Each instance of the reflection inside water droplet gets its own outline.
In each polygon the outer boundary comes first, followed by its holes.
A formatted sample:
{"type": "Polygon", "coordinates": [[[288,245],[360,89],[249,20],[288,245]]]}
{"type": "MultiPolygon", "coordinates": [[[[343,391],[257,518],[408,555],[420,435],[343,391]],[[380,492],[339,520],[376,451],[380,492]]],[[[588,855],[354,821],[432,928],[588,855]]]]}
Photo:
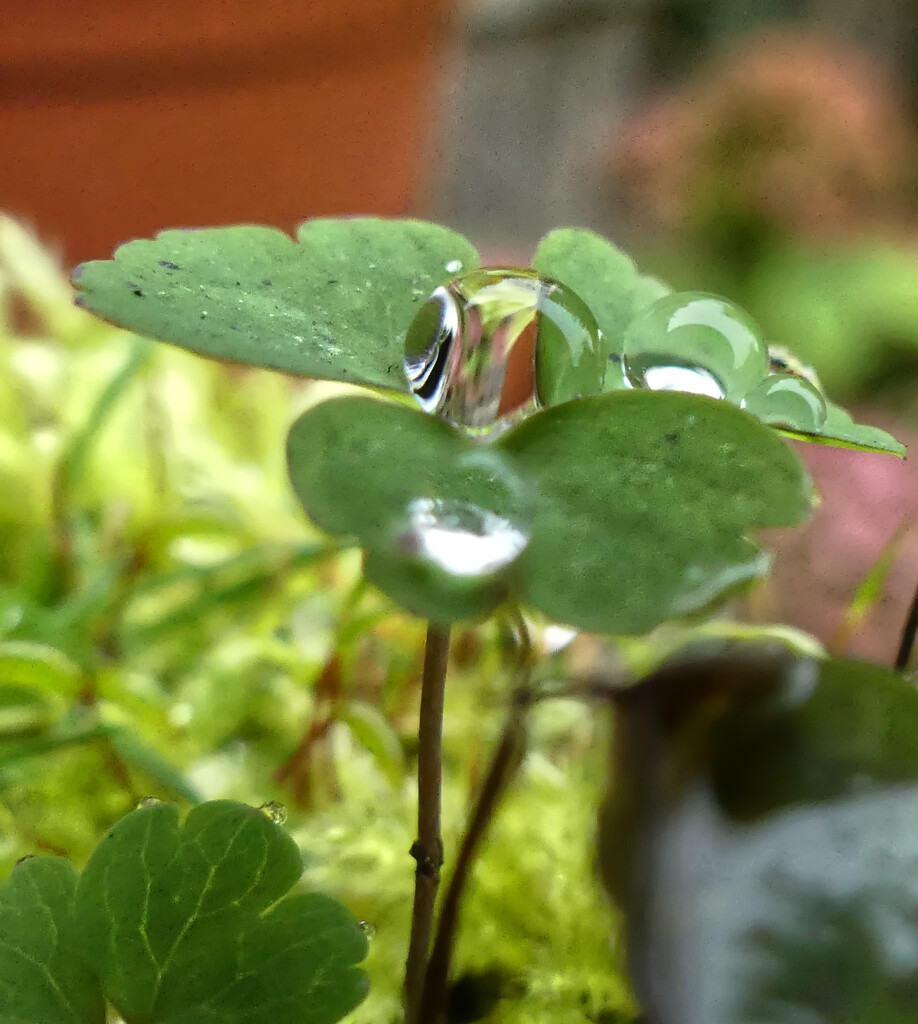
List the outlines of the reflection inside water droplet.
{"type": "Polygon", "coordinates": [[[504,568],[517,558],[528,544],[530,534],[505,518],[466,501],[443,499],[417,498],[410,503],[407,510],[407,527],[397,535],[396,544],[402,552],[432,564],[452,576],[467,578],[489,576],[504,568]]]}
{"type": "Polygon", "coordinates": [[[632,373],[626,377],[627,385],[634,386],[631,382],[633,375],[639,376],[645,388],[657,391],[677,391],[705,395],[717,399],[723,399],[725,394],[721,384],[711,373],[699,366],[659,365],[654,364],[643,367],[639,362],[633,365],[632,373]]]}
{"type": "Polygon", "coordinates": [[[136,810],[148,809],[159,805],[163,802],[154,796],[145,796],[139,800],[135,806],[136,810]]]}
{"type": "Polygon", "coordinates": [[[524,269],[492,268],[470,272],[436,289],[419,310],[406,335],[404,369],[410,389],[426,411],[473,430],[486,431],[501,423],[505,426],[542,407],[601,392],[606,366],[600,332],[588,308],[570,289],[524,269]]]}
{"type": "Polygon", "coordinates": [[[756,388],[749,393],[743,403],[743,408],[766,423],[806,433],[816,433],[825,425],[827,413],[826,400],[819,390],[806,378],[792,374],[772,373],[756,388]]]}
{"type": "Polygon", "coordinates": [[[627,382],[633,387],[653,390],[688,391],[738,403],[768,372],[768,354],[757,327],[748,315],[728,301],[705,293],[670,293],[656,301],[634,319],[626,331],[623,346],[623,358],[627,382]]]}
{"type": "Polygon", "coordinates": [[[280,826],[286,822],[288,815],[287,809],[285,805],[277,801],[268,801],[260,805],[258,809],[266,815],[275,824],[280,826]]]}

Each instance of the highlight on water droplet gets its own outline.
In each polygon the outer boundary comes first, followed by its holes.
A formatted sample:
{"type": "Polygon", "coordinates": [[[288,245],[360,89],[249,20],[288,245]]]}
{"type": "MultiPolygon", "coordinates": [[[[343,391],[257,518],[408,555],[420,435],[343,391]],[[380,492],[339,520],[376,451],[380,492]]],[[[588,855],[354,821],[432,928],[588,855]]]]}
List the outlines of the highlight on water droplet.
{"type": "Polygon", "coordinates": [[[827,403],[821,392],[806,378],[789,373],[772,373],[757,387],[748,394],[742,404],[745,409],[766,423],[805,433],[817,433],[825,424],[827,413],[827,403]]]}
{"type": "Polygon", "coordinates": [[[163,801],[153,796],[145,796],[139,800],[135,806],[136,810],[146,809],[160,805],[163,801]]]}
{"type": "Polygon", "coordinates": [[[279,826],[283,825],[286,821],[288,816],[288,812],[286,807],[283,803],[271,800],[264,803],[257,808],[268,817],[275,824],[279,826]]]}
{"type": "Polygon", "coordinates": [[[769,368],[768,352],[755,323],[745,312],[725,299],[699,292],[678,292],[663,296],[638,315],[629,326],[624,336],[623,359],[627,383],[632,387],[652,390],[685,391],[726,399],[737,404],[765,377],[769,368]]]}
{"type": "Polygon", "coordinates": [[[454,499],[416,498],[408,505],[405,528],[397,536],[397,546],[401,552],[431,564],[451,576],[466,578],[480,578],[495,574],[515,560],[529,543],[529,534],[502,516],[465,501],[454,499]]]}
{"type": "Polygon", "coordinates": [[[404,370],[410,388],[424,410],[475,431],[488,432],[497,425],[507,426],[540,408],[600,392],[607,367],[599,330],[587,306],[568,288],[528,270],[509,268],[474,270],[436,289],[417,313],[406,335],[404,370]]]}

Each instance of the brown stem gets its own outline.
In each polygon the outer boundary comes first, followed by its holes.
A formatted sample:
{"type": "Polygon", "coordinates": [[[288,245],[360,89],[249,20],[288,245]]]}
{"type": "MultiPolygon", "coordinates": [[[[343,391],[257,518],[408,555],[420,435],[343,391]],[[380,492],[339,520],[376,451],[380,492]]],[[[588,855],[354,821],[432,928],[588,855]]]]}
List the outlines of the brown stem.
{"type": "Polygon", "coordinates": [[[918,631],[918,591],[916,589],[904,627],[899,647],[894,664],[894,668],[899,671],[904,671],[908,664],[918,631]]]}
{"type": "Polygon", "coordinates": [[[435,904],[443,853],[440,831],[441,803],[441,748],[445,685],[449,647],[449,630],[430,622],[427,632],[422,682],[418,740],[418,836],[410,851],[417,863],[410,940],[404,980],[404,998],[407,1024],[420,1024],[420,1004],[432,929],[435,904]]]}
{"type": "Polygon", "coordinates": [[[439,1024],[444,1014],[450,961],[459,918],[459,909],[472,863],[501,797],[521,762],[525,747],[525,710],[528,703],[528,693],[521,689],[517,693],[485,777],[457,855],[456,864],[441,907],[436,936],[429,959],[418,1015],[408,1024],[439,1024]]]}

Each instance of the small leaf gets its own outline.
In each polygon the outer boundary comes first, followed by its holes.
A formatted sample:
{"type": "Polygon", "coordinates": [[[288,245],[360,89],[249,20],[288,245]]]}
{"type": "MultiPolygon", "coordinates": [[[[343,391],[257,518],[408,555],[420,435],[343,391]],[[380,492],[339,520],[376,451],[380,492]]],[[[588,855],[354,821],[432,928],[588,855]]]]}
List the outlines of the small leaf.
{"type": "Polygon", "coordinates": [[[783,429],[783,434],[800,440],[863,451],[894,454],[900,458],[906,458],[906,447],[891,435],[879,428],[868,425],[854,423],[852,418],[842,407],[827,401],[827,414],[825,423],[818,434],[805,434],[783,429]]]}
{"type": "Polygon", "coordinates": [[[277,229],[252,226],[163,231],[153,240],[136,240],[119,247],[112,260],[90,262],[76,269],[73,281],[82,293],[79,302],[97,315],[142,334],[211,356],[313,377],[406,390],[402,367],[404,336],[416,310],[434,288],[455,275],[457,263],[465,271],[477,265],[478,255],[465,238],[439,226],[418,221],[357,218],[308,220],[299,228],[299,245],[277,229]]]}
{"type": "Polygon", "coordinates": [[[685,653],[619,697],[616,719],[618,760],[614,787],[601,818],[600,857],[609,885],[626,912],[631,970],[640,1000],[654,1024],[796,1024],[801,1021],[900,1024],[914,1021],[918,974],[918,828],[918,694],[908,681],[884,669],[845,661],[805,659],[780,646],[746,645],[706,648],[685,653]]]}
{"type": "Polygon", "coordinates": [[[83,936],[73,923],[73,902],[78,876],[76,869],[64,859],[43,856],[28,858],[17,865],[8,879],[0,885],[0,1021],[9,1024],[105,1024],[106,1012],[99,984],[82,959],[83,936]]]}
{"type": "Polygon", "coordinates": [[[366,954],[366,941],[355,920],[337,902],[316,893],[288,893],[302,873],[301,857],[295,843],[261,811],[226,800],[196,806],[180,827],[177,808],[163,804],[142,807],[120,821],[98,847],[83,872],[77,892],[76,907],[87,955],[100,975],[107,998],[127,1021],[140,1020],[159,1024],[332,1024],[356,1006],[366,992],[363,973],[354,966],[366,954]]]}
{"type": "MultiPolygon", "coordinates": [[[[531,265],[540,273],[570,287],[590,308],[603,334],[607,352],[621,353],[624,332],[634,314],[635,292],[638,282],[637,272],[631,259],[605,239],[589,230],[563,228],[551,231],[540,241],[531,265]]],[[[648,290],[642,285],[642,295],[648,290]]]]}
{"type": "Polygon", "coordinates": [[[801,462],[775,432],[727,403],[683,393],[620,391],[563,405],[532,417],[497,443],[519,474],[541,494],[532,540],[515,567],[521,597],[553,619],[588,631],[639,634],[668,619],[694,613],[764,572],[768,558],[744,534],[752,528],[795,525],[807,517],[814,496],[801,462]]]}

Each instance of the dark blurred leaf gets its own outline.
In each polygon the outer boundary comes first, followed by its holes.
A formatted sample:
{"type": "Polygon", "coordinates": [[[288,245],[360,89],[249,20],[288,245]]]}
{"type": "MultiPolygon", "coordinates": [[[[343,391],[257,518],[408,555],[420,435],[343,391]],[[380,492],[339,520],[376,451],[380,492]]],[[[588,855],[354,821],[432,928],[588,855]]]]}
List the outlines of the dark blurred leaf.
{"type": "Polygon", "coordinates": [[[637,992],[654,1024],[767,1024],[905,1024],[915,1019],[918,984],[918,694],[908,681],[883,669],[849,662],[804,660],[781,648],[749,645],[683,655],[621,696],[618,706],[615,784],[601,821],[600,856],[608,884],[626,911],[631,968],[637,992]]]}

